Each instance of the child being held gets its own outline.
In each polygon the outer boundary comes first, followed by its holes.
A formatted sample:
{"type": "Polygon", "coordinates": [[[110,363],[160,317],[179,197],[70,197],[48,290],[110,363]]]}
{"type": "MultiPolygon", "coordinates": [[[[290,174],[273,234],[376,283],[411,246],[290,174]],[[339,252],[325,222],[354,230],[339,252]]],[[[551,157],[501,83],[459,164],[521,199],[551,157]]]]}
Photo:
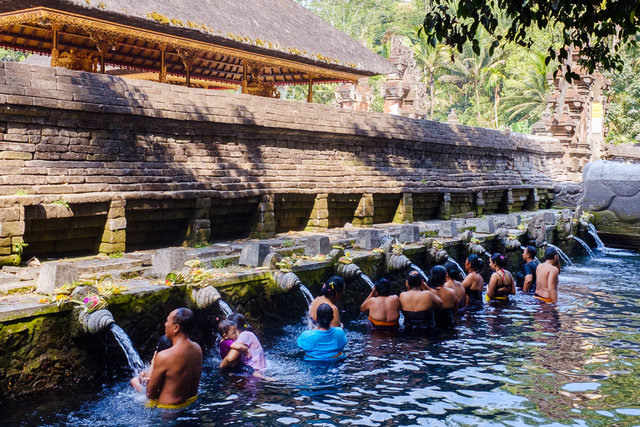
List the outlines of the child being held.
{"type": "Polygon", "coordinates": [[[266,368],[266,363],[263,349],[258,339],[253,332],[250,331],[245,319],[241,314],[235,314],[224,320],[219,323],[219,331],[223,339],[219,347],[222,359],[220,366],[221,369],[232,369],[250,373],[258,377],[265,378],[259,373],[266,368]]]}

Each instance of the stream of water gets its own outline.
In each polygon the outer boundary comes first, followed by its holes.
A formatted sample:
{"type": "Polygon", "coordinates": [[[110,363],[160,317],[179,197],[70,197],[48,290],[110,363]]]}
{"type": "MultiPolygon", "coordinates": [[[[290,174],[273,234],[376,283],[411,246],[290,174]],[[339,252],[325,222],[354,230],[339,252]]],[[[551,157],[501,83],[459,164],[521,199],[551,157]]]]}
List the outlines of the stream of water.
{"type": "Polygon", "coordinates": [[[578,242],[585,250],[590,257],[594,259],[595,255],[594,253],[588,245],[581,239],[575,236],[572,236],[572,238],[578,242]]]}
{"type": "Polygon", "coordinates": [[[459,271],[463,279],[467,276],[464,270],[460,265],[459,263],[455,261],[456,260],[451,257],[448,257],[446,261],[451,262],[455,264],[459,271]]]}
{"type": "Polygon", "coordinates": [[[225,316],[226,317],[231,316],[229,315],[233,314],[233,310],[231,308],[226,302],[221,299],[219,299],[218,302],[220,308],[225,316]]]}
{"type": "Polygon", "coordinates": [[[424,279],[425,283],[429,283],[429,281],[428,277],[424,271],[421,268],[414,264],[410,264],[410,269],[416,270],[421,276],[424,279]]]}
{"type": "Polygon", "coordinates": [[[640,424],[640,287],[635,286],[640,265],[640,256],[632,251],[612,250],[593,259],[575,258],[575,266],[563,268],[560,277],[558,305],[546,305],[528,295],[519,294],[505,307],[485,306],[479,310],[466,312],[457,320],[454,330],[423,338],[369,331],[365,317],[343,317],[348,341],[346,361],[336,364],[316,365],[303,362],[295,343],[297,337],[305,328],[304,324],[267,327],[260,337],[265,350],[268,367],[266,374],[278,379],[272,382],[249,377],[222,375],[217,367],[219,359],[215,351],[206,357],[198,401],[187,409],[171,411],[144,408],[144,398],[128,387],[128,378],[118,377],[106,384],[56,395],[55,399],[19,400],[2,414],[2,425],[85,425],[98,426],[131,425],[141,426],[164,425],[399,425],[470,426],[481,425],[628,426],[640,424]]]}
{"type": "Polygon", "coordinates": [[[124,330],[114,323],[112,323],[109,327],[116,340],[124,352],[128,362],[128,364],[132,371],[136,374],[140,372],[143,368],[144,364],[141,359],[130,340],[129,337],[124,330]]]}

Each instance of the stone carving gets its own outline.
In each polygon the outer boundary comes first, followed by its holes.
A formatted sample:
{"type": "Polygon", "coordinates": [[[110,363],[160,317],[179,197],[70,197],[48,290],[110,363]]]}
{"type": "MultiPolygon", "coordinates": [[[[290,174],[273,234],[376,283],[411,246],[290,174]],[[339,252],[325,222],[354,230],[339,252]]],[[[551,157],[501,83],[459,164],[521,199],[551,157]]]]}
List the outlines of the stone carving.
{"type": "Polygon", "coordinates": [[[584,188],[582,183],[563,183],[554,188],[554,205],[562,207],[575,207],[580,201],[583,196],[584,188]]]}
{"type": "Polygon", "coordinates": [[[599,161],[588,164],[583,171],[584,192],[581,203],[584,210],[594,212],[595,224],[600,232],[624,247],[640,248],[640,165],[606,161],[599,161]]]}
{"type": "Polygon", "coordinates": [[[385,99],[384,112],[414,118],[423,118],[428,109],[425,85],[421,83],[422,73],[421,69],[417,66],[412,49],[405,44],[404,37],[393,35],[391,38],[391,46],[389,60],[396,68],[398,72],[388,76],[385,85],[384,97],[385,99]]]}
{"type": "Polygon", "coordinates": [[[216,301],[220,299],[221,297],[219,293],[215,287],[211,286],[206,286],[202,288],[192,288],[191,292],[191,296],[196,305],[200,309],[205,309],[213,305],[216,301]]]}
{"type": "Polygon", "coordinates": [[[572,210],[564,209],[561,214],[556,217],[556,221],[555,226],[558,238],[561,240],[569,240],[572,236],[573,215],[572,210]]]}
{"type": "Polygon", "coordinates": [[[527,229],[529,233],[531,240],[534,241],[536,246],[540,246],[544,242],[546,241],[546,223],[544,214],[536,214],[530,221],[527,226],[527,229]]]}

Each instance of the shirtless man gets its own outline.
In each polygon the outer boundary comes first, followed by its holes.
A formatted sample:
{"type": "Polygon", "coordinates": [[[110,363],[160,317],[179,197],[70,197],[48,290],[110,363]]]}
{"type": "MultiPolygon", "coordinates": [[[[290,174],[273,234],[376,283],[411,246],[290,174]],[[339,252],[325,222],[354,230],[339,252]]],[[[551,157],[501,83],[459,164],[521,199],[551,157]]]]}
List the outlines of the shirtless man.
{"type": "Polygon", "coordinates": [[[547,303],[556,303],[558,299],[557,289],[560,263],[559,261],[558,254],[555,248],[547,248],[544,255],[545,262],[540,264],[536,269],[536,290],[534,297],[547,303]]]}
{"type": "Polygon", "coordinates": [[[203,358],[200,346],[196,343],[190,340],[189,336],[194,326],[194,317],[192,312],[185,308],[178,308],[170,313],[165,323],[165,335],[172,341],[172,347],[157,354],[151,376],[147,388],[147,396],[157,407],[182,407],[187,406],[195,401],[197,394],[202,371],[203,358]]]}
{"type": "Polygon", "coordinates": [[[396,329],[399,325],[399,318],[400,302],[398,296],[394,295],[390,295],[391,291],[391,283],[386,279],[382,278],[377,282],[369,295],[362,304],[360,310],[362,312],[369,312],[368,318],[373,329],[396,329]]]}

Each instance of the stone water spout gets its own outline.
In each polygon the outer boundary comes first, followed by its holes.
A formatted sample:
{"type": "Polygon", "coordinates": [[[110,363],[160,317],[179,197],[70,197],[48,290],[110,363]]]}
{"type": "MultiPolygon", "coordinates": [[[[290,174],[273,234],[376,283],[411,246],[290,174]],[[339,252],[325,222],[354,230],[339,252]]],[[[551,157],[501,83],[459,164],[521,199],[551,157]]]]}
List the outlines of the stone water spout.
{"type": "Polygon", "coordinates": [[[498,236],[499,236],[506,251],[510,251],[519,250],[521,247],[521,243],[516,239],[511,238],[507,229],[501,228],[498,232],[498,236]]]}
{"type": "MultiPolygon", "coordinates": [[[[101,309],[91,312],[86,311],[81,309],[77,309],[77,318],[80,328],[83,333],[92,334],[99,333],[109,329],[111,325],[115,324],[115,321],[111,312],[106,309],[101,309]]],[[[85,298],[94,295],[98,295],[98,289],[92,286],[79,286],[74,289],[71,294],[72,299],[81,301],[85,298]]]]}
{"type": "Polygon", "coordinates": [[[294,273],[290,272],[285,273],[280,271],[276,271],[273,275],[273,277],[276,283],[283,291],[287,292],[293,289],[298,288],[302,285],[302,283],[298,276],[294,273]]]}
{"type": "Polygon", "coordinates": [[[215,287],[209,285],[201,288],[192,287],[191,292],[191,300],[195,303],[196,307],[202,310],[206,309],[214,305],[217,301],[221,299],[221,295],[215,287]]]}
{"type": "Polygon", "coordinates": [[[362,270],[356,264],[352,263],[346,264],[342,263],[338,263],[336,267],[337,273],[345,279],[350,280],[357,278],[363,274],[362,270]]]}
{"type": "Polygon", "coordinates": [[[101,309],[90,313],[82,310],[78,316],[78,320],[81,326],[82,331],[89,334],[96,334],[107,330],[115,321],[111,312],[105,309],[101,309]]]}
{"type": "Polygon", "coordinates": [[[397,270],[403,270],[410,267],[412,264],[411,260],[402,254],[391,254],[388,258],[388,265],[390,269],[397,270]]]}
{"type": "Polygon", "coordinates": [[[555,228],[557,233],[558,239],[563,240],[570,240],[573,236],[573,215],[570,209],[564,209],[561,214],[557,216],[555,224],[555,228]]]}
{"type": "Polygon", "coordinates": [[[434,247],[430,249],[430,253],[437,263],[439,263],[445,260],[449,257],[448,253],[443,249],[439,249],[434,247]]]}
{"type": "Polygon", "coordinates": [[[469,243],[468,247],[469,251],[470,254],[483,255],[486,250],[479,244],[473,243],[469,243]]]}

